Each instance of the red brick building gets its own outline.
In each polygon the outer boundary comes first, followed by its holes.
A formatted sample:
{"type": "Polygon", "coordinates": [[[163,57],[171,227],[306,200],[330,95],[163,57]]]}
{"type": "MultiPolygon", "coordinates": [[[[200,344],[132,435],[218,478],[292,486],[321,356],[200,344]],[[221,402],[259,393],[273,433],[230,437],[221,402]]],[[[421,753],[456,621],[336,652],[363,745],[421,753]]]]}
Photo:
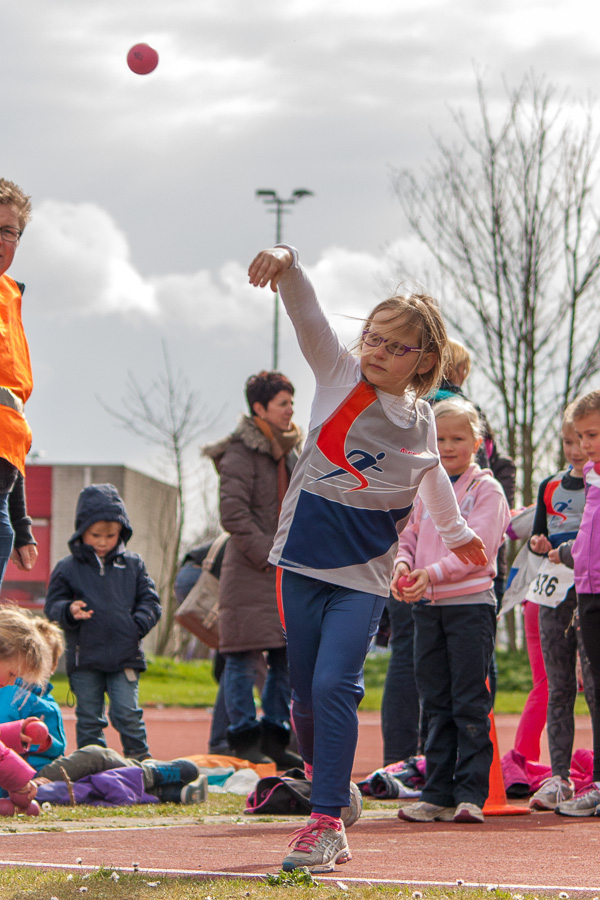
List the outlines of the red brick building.
{"type": "Polygon", "coordinates": [[[32,608],[42,608],[50,574],[57,561],[68,554],[67,541],[73,532],[75,511],[78,495],[82,488],[93,483],[111,483],[115,485],[125,503],[133,527],[133,536],[127,548],[141,555],[159,590],[164,583],[173,551],[177,512],[177,492],[175,487],[123,466],[113,465],[53,465],[29,464],[26,471],[26,488],[28,512],[33,521],[33,532],[38,545],[38,559],[32,571],[22,572],[9,562],[0,594],[0,598],[17,600],[21,605],[32,608]]]}

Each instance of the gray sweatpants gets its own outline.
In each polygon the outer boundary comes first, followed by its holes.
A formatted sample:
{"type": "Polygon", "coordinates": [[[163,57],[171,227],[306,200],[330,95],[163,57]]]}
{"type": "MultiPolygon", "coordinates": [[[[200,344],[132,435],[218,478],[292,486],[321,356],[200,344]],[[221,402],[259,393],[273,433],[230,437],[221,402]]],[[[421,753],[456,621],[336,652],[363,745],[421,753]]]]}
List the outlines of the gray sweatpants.
{"type": "Polygon", "coordinates": [[[552,773],[566,779],[569,777],[574,738],[574,708],[577,691],[577,679],[576,670],[578,649],[581,663],[585,697],[591,712],[593,712],[594,694],[589,662],[583,646],[578,620],[576,615],[577,603],[575,591],[571,589],[562,603],[556,608],[540,606],[539,625],[541,644],[548,683],[547,733],[552,773]]]}
{"type": "Polygon", "coordinates": [[[153,778],[144,765],[136,760],[126,758],[115,750],[97,745],[88,745],[73,752],[66,756],[59,757],[38,771],[37,775],[53,781],[64,781],[63,769],[70,781],[75,781],[88,775],[96,774],[110,769],[135,766],[143,769],[144,783],[144,789],[150,793],[156,793],[152,790],[153,778]]]}

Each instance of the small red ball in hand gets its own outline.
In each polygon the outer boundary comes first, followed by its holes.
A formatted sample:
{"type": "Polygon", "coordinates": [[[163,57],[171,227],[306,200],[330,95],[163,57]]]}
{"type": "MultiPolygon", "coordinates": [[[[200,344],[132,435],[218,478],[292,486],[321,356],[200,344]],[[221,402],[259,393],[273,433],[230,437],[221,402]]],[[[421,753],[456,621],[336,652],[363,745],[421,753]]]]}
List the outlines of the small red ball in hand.
{"type": "Polygon", "coordinates": [[[598,474],[600,474],[600,462],[595,462],[593,467],[595,472],[598,474]]]}
{"type": "Polygon", "coordinates": [[[411,578],[407,575],[402,575],[398,580],[397,584],[397,588],[399,592],[403,592],[404,588],[408,587],[413,584],[415,578],[411,578]]]}
{"type": "Polygon", "coordinates": [[[34,720],[26,723],[23,728],[24,733],[31,739],[33,745],[41,745],[48,739],[48,728],[41,720],[34,720]]]}
{"type": "Polygon", "coordinates": [[[157,51],[145,43],[140,43],[133,46],[129,51],[127,55],[127,64],[131,71],[139,75],[149,74],[157,67],[159,59],[157,51]]]}

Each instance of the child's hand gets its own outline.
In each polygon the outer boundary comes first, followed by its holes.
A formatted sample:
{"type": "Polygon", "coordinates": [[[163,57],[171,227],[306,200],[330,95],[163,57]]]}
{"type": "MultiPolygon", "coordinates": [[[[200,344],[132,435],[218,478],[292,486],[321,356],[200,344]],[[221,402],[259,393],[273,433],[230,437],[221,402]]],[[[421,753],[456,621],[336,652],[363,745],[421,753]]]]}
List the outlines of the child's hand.
{"type": "Polygon", "coordinates": [[[31,746],[38,746],[38,752],[44,752],[52,746],[52,738],[50,737],[48,729],[44,722],[39,717],[27,717],[23,722],[20,737],[22,743],[28,752],[31,746]]]}
{"type": "Polygon", "coordinates": [[[93,614],[93,610],[88,610],[85,601],[81,600],[77,600],[70,603],[69,609],[71,614],[75,620],[85,620],[90,618],[93,614]]]}
{"type": "Polygon", "coordinates": [[[404,579],[410,572],[409,566],[403,562],[399,562],[395,567],[394,572],[390,586],[390,591],[392,595],[396,600],[401,601],[404,599],[402,595],[402,587],[398,583],[400,579],[404,579]]]}
{"type": "Polygon", "coordinates": [[[451,551],[465,564],[471,564],[479,566],[483,566],[487,564],[488,560],[482,540],[476,535],[472,540],[467,543],[451,549],[451,551]]]}
{"type": "Polygon", "coordinates": [[[251,263],[248,271],[250,283],[255,286],[264,287],[269,283],[273,292],[277,291],[279,281],[293,263],[293,254],[285,248],[273,248],[260,252],[251,263]]]}
{"type": "Polygon", "coordinates": [[[32,781],[29,782],[19,789],[10,791],[10,797],[15,805],[26,808],[35,797],[37,793],[37,785],[32,781]]]}
{"type": "Polygon", "coordinates": [[[536,554],[543,555],[549,553],[552,549],[552,545],[546,536],[542,535],[532,535],[529,542],[530,549],[536,554]]]}
{"type": "Polygon", "coordinates": [[[548,552],[548,558],[550,562],[557,564],[561,564],[559,549],[555,548],[548,552]]]}
{"type": "Polygon", "coordinates": [[[401,599],[409,603],[416,603],[422,598],[429,584],[429,575],[425,569],[417,569],[411,571],[405,578],[401,593],[402,593],[401,599]]]}

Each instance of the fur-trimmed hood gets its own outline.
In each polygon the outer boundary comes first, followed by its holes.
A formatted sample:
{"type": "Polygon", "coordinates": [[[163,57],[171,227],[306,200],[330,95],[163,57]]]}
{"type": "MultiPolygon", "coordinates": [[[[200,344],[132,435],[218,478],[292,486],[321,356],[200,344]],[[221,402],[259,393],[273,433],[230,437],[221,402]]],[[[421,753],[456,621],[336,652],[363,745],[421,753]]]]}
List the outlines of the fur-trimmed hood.
{"type": "MultiPolygon", "coordinates": [[[[219,473],[220,462],[226,450],[233,441],[241,441],[249,450],[273,456],[273,451],[271,442],[255,424],[252,417],[242,415],[235,430],[227,436],[214,443],[205,445],[201,449],[201,455],[210,458],[219,473]]],[[[302,438],[299,432],[297,446],[301,443],[302,438]]]]}

